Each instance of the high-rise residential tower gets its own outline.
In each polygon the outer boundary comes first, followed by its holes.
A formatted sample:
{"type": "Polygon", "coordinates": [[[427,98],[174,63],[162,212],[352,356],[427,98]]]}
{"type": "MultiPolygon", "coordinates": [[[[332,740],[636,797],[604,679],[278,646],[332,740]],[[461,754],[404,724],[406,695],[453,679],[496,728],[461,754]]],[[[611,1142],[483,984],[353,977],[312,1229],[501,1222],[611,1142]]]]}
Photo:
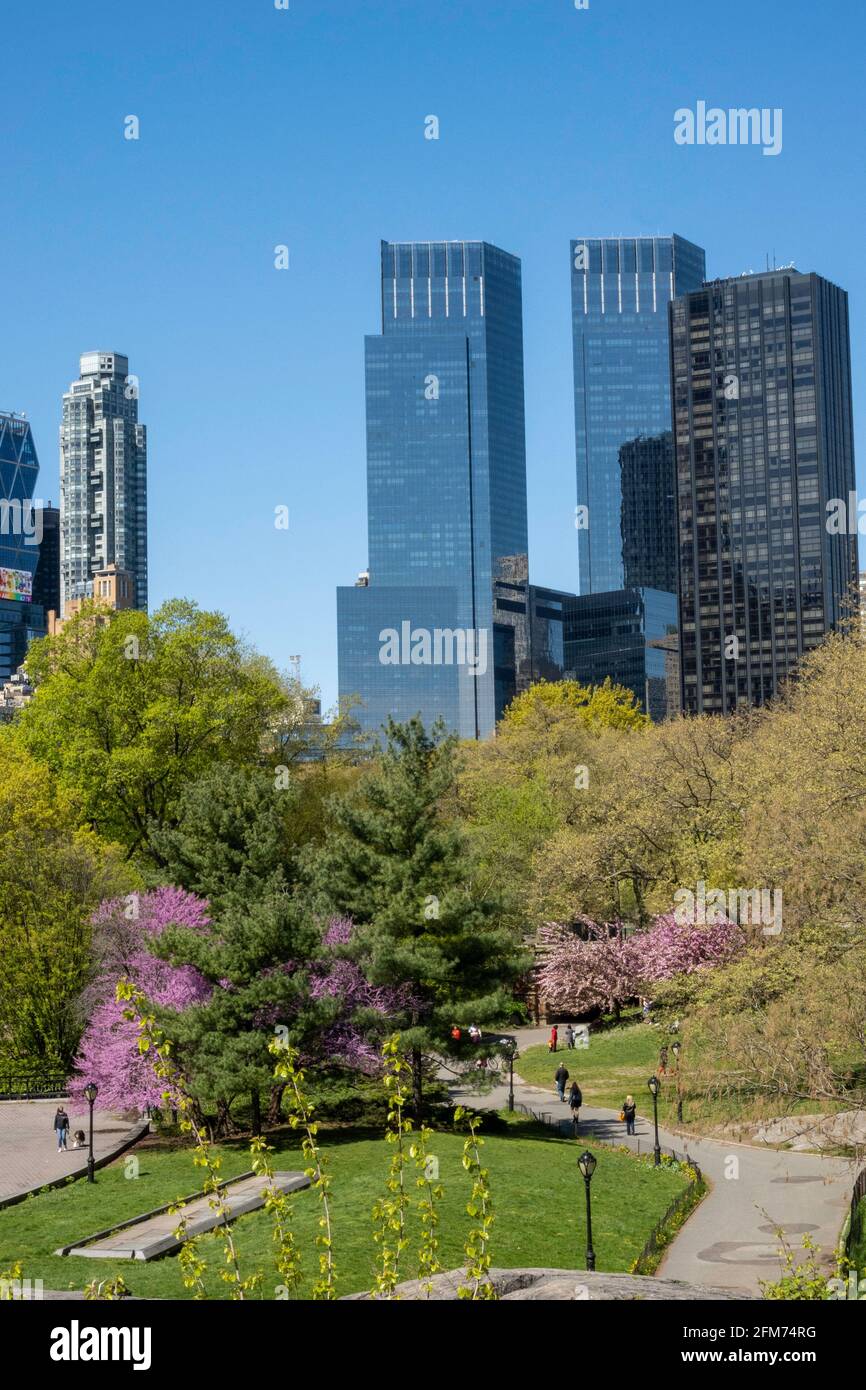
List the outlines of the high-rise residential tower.
{"type": "Polygon", "coordinates": [[[41,604],[34,602],[33,577],[37,567],[41,534],[41,505],[33,496],[39,468],[30,425],[24,416],[0,412],[0,682],[6,682],[24,660],[30,641],[45,634],[45,616],[41,604]]]}
{"type": "Polygon", "coordinates": [[[492,733],[506,691],[514,690],[515,635],[510,617],[498,622],[496,604],[511,601],[494,590],[500,580],[525,585],[528,577],[521,269],[519,259],[484,242],[381,243],[382,334],[366,339],[368,567],[357,586],[338,589],[339,692],[362,698],[357,716],[364,727],[376,732],[389,715],[403,720],[419,712],[428,726],[440,715],[450,729],[469,739],[492,733]]]}
{"type": "MultiPolygon", "coordinates": [[[[571,262],[580,594],[620,590],[629,581],[624,576],[622,523],[629,518],[637,522],[638,533],[645,536],[651,532],[652,518],[640,519],[632,504],[656,508],[656,490],[633,488],[629,508],[623,513],[621,451],[642,436],[662,439],[671,430],[668,303],[676,296],[700,287],[705,278],[705,252],[680,236],[584,238],[571,242],[571,262]]],[[[653,575],[676,568],[676,553],[662,554],[652,566],[653,575]]],[[[672,529],[655,535],[659,550],[676,542],[672,529]]]]}
{"type": "Polygon", "coordinates": [[[80,360],[80,376],[64,395],[60,435],[62,604],[93,596],[93,576],[112,565],[133,578],[135,608],[147,608],[147,462],[145,425],[138,423],[138,381],[130,375],[127,356],[103,351],[85,353],[80,360]]]}
{"type": "Polygon", "coordinates": [[[715,281],[671,305],[672,380],[679,522],[682,699],[686,713],[723,713],[771,698],[804,655],[846,619],[857,578],[857,517],[850,514],[855,485],[847,293],[820,276],[788,268],[715,281]]]}

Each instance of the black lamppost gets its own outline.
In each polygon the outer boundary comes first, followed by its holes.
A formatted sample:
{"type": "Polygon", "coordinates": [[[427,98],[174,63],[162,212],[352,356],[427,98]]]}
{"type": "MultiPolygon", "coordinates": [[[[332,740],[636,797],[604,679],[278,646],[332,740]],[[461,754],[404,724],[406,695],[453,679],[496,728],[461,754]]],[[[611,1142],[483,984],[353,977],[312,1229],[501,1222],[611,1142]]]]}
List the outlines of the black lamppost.
{"type": "Polygon", "coordinates": [[[658,1121],[658,1095],[660,1087],[658,1076],[654,1075],[648,1081],[648,1086],[652,1094],[654,1109],[654,1128],[655,1134],[654,1157],[654,1166],[659,1166],[661,1161],[661,1153],[659,1140],[658,1121]]]}
{"type": "Polygon", "coordinates": [[[87,1164],[87,1181],[91,1183],[95,1182],[95,1171],[93,1147],[93,1114],[94,1104],[98,1093],[98,1089],[95,1083],[91,1082],[85,1086],[83,1094],[89,1105],[89,1148],[87,1164]]]}
{"type": "Polygon", "coordinates": [[[509,1088],[508,1111],[514,1113],[514,1062],[517,1051],[517,1046],[516,1041],[512,1038],[502,1038],[499,1043],[504,1049],[509,1065],[509,1088]]]}
{"type": "Polygon", "coordinates": [[[681,1084],[679,1069],[679,1060],[682,1049],[682,1045],[679,1041],[675,1041],[672,1046],[672,1051],[675,1059],[677,1078],[677,1119],[678,1123],[683,1123],[683,1102],[681,1084]]]}
{"type": "Polygon", "coordinates": [[[595,1255],[592,1239],[590,1183],[597,1164],[595,1156],[587,1150],[578,1158],[578,1167],[585,1181],[586,1204],[586,1223],[587,1229],[586,1268],[590,1271],[595,1271],[595,1255]]]}

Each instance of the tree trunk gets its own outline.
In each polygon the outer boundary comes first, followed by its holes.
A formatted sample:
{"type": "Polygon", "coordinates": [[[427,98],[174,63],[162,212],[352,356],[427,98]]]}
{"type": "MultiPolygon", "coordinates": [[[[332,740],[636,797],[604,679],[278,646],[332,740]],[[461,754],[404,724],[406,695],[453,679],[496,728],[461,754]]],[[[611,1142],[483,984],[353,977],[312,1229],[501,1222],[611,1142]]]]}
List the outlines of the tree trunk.
{"type": "Polygon", "coordinates": [[[230,1100],[223,1098],[217,1099],[216,1134],[220,1137],[224,1137],[234,1132],[234,1126],[230,1112],[230,1100]]]}
{"type": "Polygon", "coordinates": [[[413,1108],[416,1121],[421,1121],[423,1114],[423,1055],[420,1049],[413,1047],[411,1055],[413,1093],[413,1108]]]}
{"type": "Polygon", "coordinates": [[[267,1123],[272,1126],[278,1125],[281,1122],[282,1116],[281,1104],[283,1095],[286,1088],[286,1083],[278,1083],[271,1087],[270,1091],[267,1115],[267,1123]]]}
{"type": "Polygon", "coordinates": [[[261,1110],[260,1095],[257,1087],[251,1091],[251,1128],[252,1134],[257,1136],[261,1134],[261,1110]]]}

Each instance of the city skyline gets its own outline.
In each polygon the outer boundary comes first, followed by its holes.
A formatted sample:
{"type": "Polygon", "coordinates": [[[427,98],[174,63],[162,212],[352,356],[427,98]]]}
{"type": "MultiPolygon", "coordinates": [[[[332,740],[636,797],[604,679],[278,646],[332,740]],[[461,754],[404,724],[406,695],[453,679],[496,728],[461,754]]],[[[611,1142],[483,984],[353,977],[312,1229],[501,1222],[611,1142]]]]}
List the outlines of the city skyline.
{"type": "Polygon", "coordinates": [[[48,4],[49,24],[20,11],[7,20],[17,59],[1,97],[15,131],[7,177],[22,193],[4,235],[8,315],[17,328],[3,351],[4,408],[27,411],[42,461],[41,492],[57,498],[57,403],[79,353],[96,344],[127,350],[141,381],[141,412],[150,425],[151,607],[177,592],[218,609],[284,668],[300,652],[304,681],[320,684],[326,707],[336,698],[336,583],[352,584],[365,516],[362,340],[376,314],[375,256],[380,239],[476,236],[509,248],[523,263],[529,537],[534,582],[563,590],[576,588],[573,388],[565,249],[578,233],[662,235],[677,227],[704,246],[712,273],[735,274],[776,261],[814,268],[851,294],[856,436],[863,453],[862,314],[866,276],[856,235],[864,192],[850,176],[851,151],[832,134],[855,120],[857,14],[844,50],[804,3],[728,7],[726,19],[754,36],[748,53],[715,44],[712,16],[674,2],[660,27],[637,2],[585,11],[501,4],[494,19],[445,2],[434,30],[397,3],[354,14],[333,0],[280,13],[192,3],[181,12],[159,0],[134,20],[120,15],[110,36],[95,17],[48,4]],[[770,160],[759,149],[677,145],[673,113],[705,98],[722,106],[784,107],[784,147],[770,160]],[[418,42],[425,53],[424,82],[398,58],[418,42]],[[98,292],[97,254],[112,266],[111,294],[98,292]],[[256,80],[226,109],[219,99],[254,71],[256,80]],[[62,256],[45,236],[61,211],[62,256]],[[274,507],[290,509],[289,532],[273,528],[274,507]],[[288,271],[275,269],[275,246],[290,251],[288,271]],[[439,140],[425,138],[425,117],[439,118],[439,140]],[[629,65],[643,74],[638,88],[621,81],[629,65]],[[131,113],[140,119],[139,139],[125,138],[131,113]],[[200,57],[194,71],[179,55],[194,48],[200,57]]]}

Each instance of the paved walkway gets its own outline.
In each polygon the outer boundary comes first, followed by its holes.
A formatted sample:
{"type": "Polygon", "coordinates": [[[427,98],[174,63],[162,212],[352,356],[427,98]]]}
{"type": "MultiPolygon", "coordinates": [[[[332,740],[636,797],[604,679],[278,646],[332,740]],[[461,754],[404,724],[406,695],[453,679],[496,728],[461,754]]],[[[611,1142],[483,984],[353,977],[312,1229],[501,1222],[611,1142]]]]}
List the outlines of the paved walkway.
{"type": "MultiPolygon", "coordinates": [[[[0,1202],[14,1195],[37,1189],[57,1178],[70,1175],[86,1167],[87,1149],[73,1151],[70,1133],[68,1151],[58,1154],[52,1122],[58,1104],[57,1100],[0,1101],[0,1202]]],[[[114,1114],[94,1110],[94,1156],[97,1161],[121,1149],[135,1126],[114,1114]]],[[[74,1113],[67,1102],[72,1132],[81,1127],[87,1136],[88,1122],[74,1113]]]]}
{"type": "MultiPolygon", "coordinates": [[[[760,1297],[760,1281],[778,1278],[779,1269],[777,1226],[784,1229],[788,1243],[798,1250],[805,1232],[816,1242],[829,1266],[848,1207],[856,1170],[847,1160],[704,1139],[696,1140],[660,1129],[660,1143],[664,1150],[686,1151],[699,1164],[710,1185],[710,1191],[685,1224],[668,1251],[658,1273],[665,1278],[746,1291],[760,1297]]],[[[652,1119],[638,1113],[635,1138],[628,1137],[616,1111],[583,1106],[578,1141],[583,1146],[592,1138],[625,1145],[642,1153],[652,1151],[654,1140],[652,1119]]],[[[515,1074],[515,1100],[538,1112],[545,1111],[570,1135],[572,1128],[567,1104],[559,1102],[551,1077],[551,1090],[520,1083],[515,1074]]],[[[484,1108],[505,1109],[508,1099],[507,1082],[482,1095],[468,1086],[454,1088],[453,1095],[484,1108]]],[[[528,1029],[515,1032],[520,1050],[547,1040],[549,1029],[528,1029]]],[[[580,1057],[579,1050],[565,1053],[569,1062],[580,1057]]],[[[579,1078],[579,1064],[568,1067],[579,1078]]]]}

